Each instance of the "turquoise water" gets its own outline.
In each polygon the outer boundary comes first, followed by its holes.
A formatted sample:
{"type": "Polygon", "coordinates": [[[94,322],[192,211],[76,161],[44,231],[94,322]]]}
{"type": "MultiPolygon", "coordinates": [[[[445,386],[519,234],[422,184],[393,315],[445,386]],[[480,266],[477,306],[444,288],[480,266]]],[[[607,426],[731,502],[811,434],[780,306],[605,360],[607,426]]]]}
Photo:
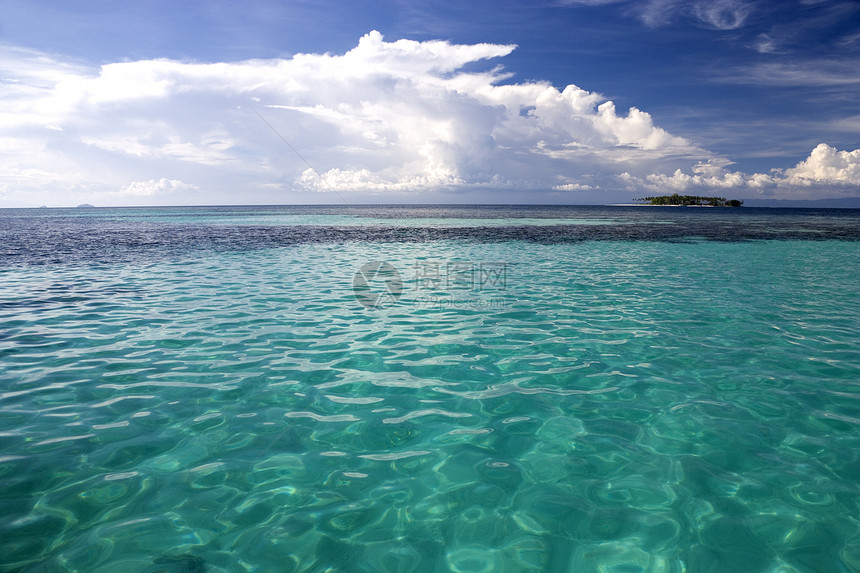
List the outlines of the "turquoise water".
{"type": "MultiPolygon", "coordinates": [[[[860,243],[852,240],[578,240],[571,242],[469,239],[300,241],[277,246],[239,244],[233,250],[197,246],[103,260],[124,226],[109,216],[97,229],[113,242],[82,258],[77,247],[54,263],[20,256],[0,272],[0,570],[36,572],[275,571],[340,572],[860,572],[860,243]],[[387,261],[399,274],[399,288],[366,275],[376,308],[364,308],[356,275],[370,261],[387,261]]],[[[746,223],[801,232],[809,223],[785,217],[775,226],[757,216],[746,223]]],[[[656,226],[690,225],[672,213],[645,216],[656,226]]],[[[534,213],[528,213],[501,224],[535,225],[534,213]]],[[[638,226],[627,212],[604,217],[638,226]]],[[[46,245],[18,246],[6,247],[41,253],[46,245]]],[[[155,245],[160,231],[154,222],[146,229],[155,245]]],[[[587,210],[582,221],[605,218],[587,210]]]]}

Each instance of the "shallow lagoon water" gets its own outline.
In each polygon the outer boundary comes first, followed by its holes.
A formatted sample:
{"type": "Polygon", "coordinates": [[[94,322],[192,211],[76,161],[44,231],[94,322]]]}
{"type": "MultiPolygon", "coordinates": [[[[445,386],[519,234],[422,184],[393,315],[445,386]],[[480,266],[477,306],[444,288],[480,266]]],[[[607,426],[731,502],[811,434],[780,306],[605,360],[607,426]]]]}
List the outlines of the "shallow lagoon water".
{"type": "MultiPolygon", "coordinates": [[[[314,235],[255,220],[206,222],[206,210],[185,209],[181,235],[162,209],[127,221],[128,210],[55,210],[23,216],[4,226],[6,254],[0,278],[0,571],[336,571],[401,572],[860,571],[860,324],[858,212],[826,213],[648,209],[571,209],[546,217],[529,210],[487,211],[506,223],[480,229],[445,224],[451,213],[435,211],[440,235],[374,234],[374,229],[404,229],[428,212],[376,209],[363,237],[340,234],[342,220],[316,222],[314,235]],[[399,290],[371,280],[381,297],[377,308],[365,308],[355,296],[356,273],[370,261],[386,261],[401,274],[399,290]],[[607,224],[534,224],[542,218],[615,221],[607,224]],[[620,238],[598,232],[609,226],[628,229],[620,238]]],[[[317,217],[353,216],[334,209],[317,217]]]]}

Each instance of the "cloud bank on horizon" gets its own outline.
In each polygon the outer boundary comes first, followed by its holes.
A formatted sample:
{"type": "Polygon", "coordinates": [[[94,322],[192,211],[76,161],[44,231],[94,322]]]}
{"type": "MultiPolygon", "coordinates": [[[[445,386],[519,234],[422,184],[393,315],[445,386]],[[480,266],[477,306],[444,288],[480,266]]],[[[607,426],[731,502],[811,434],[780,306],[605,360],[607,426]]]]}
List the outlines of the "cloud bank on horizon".
{"type": "MultiPolygon", "coordinates": [[[[0,47],[0,69],[3,77],[0,95],[0,206],[72,205],[84,202],[105,205],[238,203],[318,203],[339,201],[338,194],[349,202],[621,202],[649,193],[715,193],[736,198],[762,197],[804,199],[857,195],[860,184],[860,150],[841,150],[822,142],[794,167],[762,173],[733,172],[731,160],[657,126],[650,114],[635,107],[622,111],[601,94],[570,85],[560,89],[542,80],[514,83],[498,62],[517,48],[513,45],[452,43],[445,41],[387,41],[375,30],[362,37],[356,47],[341,55],[305,53],[283,58],[206,63],[159,59],[117,62],[95,67],[24,48],[0,47]]],[[[723,10],[699,15],[716,26],[732,27],[728,2],[723,10]]]]}

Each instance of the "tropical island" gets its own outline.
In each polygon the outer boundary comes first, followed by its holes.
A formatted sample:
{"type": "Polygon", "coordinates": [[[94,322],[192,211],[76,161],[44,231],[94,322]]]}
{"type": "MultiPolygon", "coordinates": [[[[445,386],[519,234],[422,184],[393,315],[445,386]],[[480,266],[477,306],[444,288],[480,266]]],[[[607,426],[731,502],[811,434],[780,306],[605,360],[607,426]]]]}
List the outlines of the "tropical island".
{"type": "Polygon", "coordinates": [[[733,199],[729,200],[721,197],[709,197],[685,195],[680,195],[676,193],[671,195],[652,197],[647,197],[634,200],[639,201],[647,201],[649,205],[678,206],[698,206],[721,207],[742,207],[743,201],[733,199]]]}

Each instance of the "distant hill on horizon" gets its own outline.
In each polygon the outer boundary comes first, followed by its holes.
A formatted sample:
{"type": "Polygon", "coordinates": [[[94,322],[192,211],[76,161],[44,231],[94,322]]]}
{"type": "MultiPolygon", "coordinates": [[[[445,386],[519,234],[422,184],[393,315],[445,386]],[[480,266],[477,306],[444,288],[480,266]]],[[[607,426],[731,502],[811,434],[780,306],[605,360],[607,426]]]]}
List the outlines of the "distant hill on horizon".
{"type": "Polygon", "coordinates": [[[860,197],[847,197],[843,198],[835,198],[815,200],[789,200],[767,199],[744,199],[744,206],[749,207],[778,207],[811,208],[860,208],[860,197]]]}

